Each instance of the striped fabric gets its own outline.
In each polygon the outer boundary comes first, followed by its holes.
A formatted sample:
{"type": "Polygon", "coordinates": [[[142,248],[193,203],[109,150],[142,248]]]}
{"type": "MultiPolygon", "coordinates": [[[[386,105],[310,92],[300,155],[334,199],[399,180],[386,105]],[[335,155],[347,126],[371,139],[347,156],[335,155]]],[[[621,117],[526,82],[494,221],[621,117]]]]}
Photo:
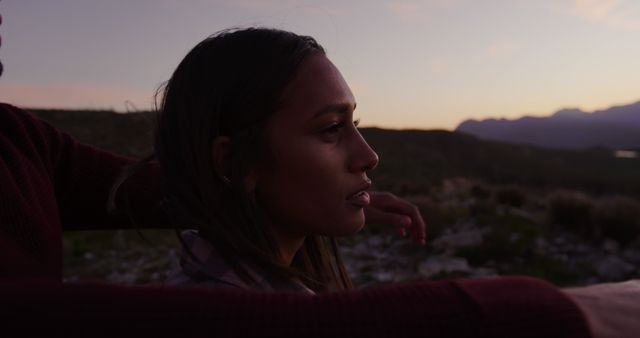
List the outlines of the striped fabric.
{"type": "Polygon", "coordinates": [[[251,269],[246,263],[244,266],[256,282],[250,284],[244,281],[228,266],[209,241],[200,236],[196,230],[188,230],[181,233],[184,244],[180,258],[180,264],[181,270],[170,279],[169,284],[176,286],[192,286],[194,285],[229,288],[236,288],[268,292],[283,291],[291,291],[315,294],[313,291],[300,282],[292,281],[288,283],[283,283],[278,281],[263,273],[259,273],[257,269],[251,269]]]}

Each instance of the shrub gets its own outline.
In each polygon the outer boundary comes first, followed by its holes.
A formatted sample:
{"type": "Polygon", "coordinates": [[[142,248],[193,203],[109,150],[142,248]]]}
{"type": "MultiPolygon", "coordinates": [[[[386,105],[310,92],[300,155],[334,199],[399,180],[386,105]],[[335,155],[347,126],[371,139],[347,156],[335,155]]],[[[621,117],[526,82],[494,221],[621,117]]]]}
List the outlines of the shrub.
{"type": "Polygon", "coordinates": [[[486,184],[477,182],[471,188],[471,189],[470,193],[472,197],[478,200],[485,200],[490,198],[492,194],[492,192],[491,188],[487,185],[486,184]]]}
{"type": "Polygon", "coordinates": [[[545,229],[527,219],[515,215],[507,214],[503,215],[498,215],[479,217],[477,221],[479,225],[487,226],[491,229],[484,235],[482,244],[478,246],[460,248],[456,254],[467,259],[471,264],[476,265],[483,264],[490,260],[500,262],[509,262],[517,258],[525,260],[533,254],[534,243],[536,238],[544,234],[545,229]]]}
{"type": "Polygon", "coordinates": [[[470,215],[476,217],[486,215],[494,215],[497,209],[497,205],[493,201],[489,200],[475,200],[469,207],[469,211],[470,215]]]}
{"type": "Polygon", "coordinates": [[[507,186],[501,188],[497,190],[496,195],[496,200],[501,204],[509,206],[518,208],[523,207],[527,200],[527,194],[523,189],[516,186],[507,186]]]}
{"type": "Polygon", "coordinates": [[[528,264],[512,265],[507,270],[499,271],[503,274],[520,275],[525,275],[537,277],[548,281],[559,286],[565,286],[574,285],[580,281],[580,274],[567,268],[563,262],[555,258],[547,256],[535,256],[526,263],[528,264]]]}
{"type": "Polygon", "coordinates": [[[426,225],[426,235],[428,239],[432,239],[438,237],[444,230],[456,221],[457,215],[455,211],[448,208],[441,207],[438,203],[434,202],[429,196],[423,195],[415,195],[413,196],[409,196],[403,197],[408,201],[414,204],[418,207],[426,225]]]}
{"type": "Polygon", "coordinates": [[[553,193],[548,197],[549,213],[549,220],[551,224],[565,227],[568,230],[586,237],[593,237],[598,235],[594,228],[592,220],[594,208],[594,202],[587,196],[579,192],[561,190],[553,193]]]}
{"type": "Polygon", "coordinates": [[[613,239],[623,245],[629,244],[640,236],[640,202],[629,198],[621,197],[611,197],[602,200],[598,203],[594,215],[594,220],[602,236],[613,239]]]}

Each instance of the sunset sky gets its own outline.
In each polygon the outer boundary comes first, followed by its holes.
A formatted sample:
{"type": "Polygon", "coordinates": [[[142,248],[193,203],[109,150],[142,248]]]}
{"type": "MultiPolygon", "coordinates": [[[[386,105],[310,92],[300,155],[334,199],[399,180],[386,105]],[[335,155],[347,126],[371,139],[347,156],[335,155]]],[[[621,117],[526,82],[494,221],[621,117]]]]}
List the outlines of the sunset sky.
{"type": "Polygon", "coordinates": [[[208,0],[2,0],[0,4],[2,18],[0,58],[6,70],[0,79],[0,100],[24,107],[127,109],[150,109],[154,91],[168,77],[188,50],[209,34],[228,27],[269,26],[314,36],[327,49],[329,57],[342,72],[355,94],[362,125],[392,128],[451,129],[466,118],[537,116],[548,115],[561,108],[578,107],[588,111],[640,101],[640,0],[448,0],[394,1],[208,0]]]}

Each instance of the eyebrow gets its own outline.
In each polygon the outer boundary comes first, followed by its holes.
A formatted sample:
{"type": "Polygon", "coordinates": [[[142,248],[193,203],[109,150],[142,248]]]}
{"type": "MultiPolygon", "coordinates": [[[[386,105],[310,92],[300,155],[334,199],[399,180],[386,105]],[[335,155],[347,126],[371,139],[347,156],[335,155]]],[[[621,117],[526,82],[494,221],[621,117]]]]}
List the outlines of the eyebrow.
{"type": "Polygon", "coordinates": [[[312,119],[315,119],[325,114],[335,112],[343,114],[350,110],[355,110],[357,105],[355,102],[353,105],[350,103],[338,103],[336,104],[331,104],[326,106],[314,113],[312,119]]]}

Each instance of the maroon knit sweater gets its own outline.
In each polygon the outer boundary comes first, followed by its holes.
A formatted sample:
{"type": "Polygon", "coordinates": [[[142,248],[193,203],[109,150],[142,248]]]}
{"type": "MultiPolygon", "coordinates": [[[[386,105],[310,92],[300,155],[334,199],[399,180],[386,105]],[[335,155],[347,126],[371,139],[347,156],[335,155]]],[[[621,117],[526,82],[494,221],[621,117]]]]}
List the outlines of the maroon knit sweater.
{"type": "MultiPolygon", "coordinates": [[[[18,277],[45,278],[60,280],[62,276],[62,230],[116,229],[131,227],[127,217],[110,216],[107,212],[107,199],[114,182],[125,165],[130,164],[132,160],[77,142],[68,135],[14,107],[0,103],[0,251],[0,277],[18,277]]],[[[133,210],[141,211],[133,215],[141,226],[161,226],[167,222],[161,217],[158,206],[157,168],[150,166],[128,183],[127,192],[133,210]]]]}
{"type": "MultiPolygon", "coordinates": [[[[132,160],[79,143],[51,126],[10,105],[0,104],[0,324],[0,336],[42,335],[89,336],[140,335],[183,336],[363,337],[590,337],[583,315],[574,303],[558,289],[544,281],[527,277],[502,277],[489,279],[427,282],[313,296],[285,293],[268,294],[242,291],[210,289],[182,289],[158,287],[125,287],[96,284],[66,284],[60,282],[62,269],[61,232],[66,230],[115,229],[129,227],[127,218],[108,215],[105,210],[109,192],[122,167],[132,160]]],[[[162,226],[166,223],[158,209],[157,168],[150,166],[130,181],[128,192],[136,219],[141,226],[162,226]]]]}

